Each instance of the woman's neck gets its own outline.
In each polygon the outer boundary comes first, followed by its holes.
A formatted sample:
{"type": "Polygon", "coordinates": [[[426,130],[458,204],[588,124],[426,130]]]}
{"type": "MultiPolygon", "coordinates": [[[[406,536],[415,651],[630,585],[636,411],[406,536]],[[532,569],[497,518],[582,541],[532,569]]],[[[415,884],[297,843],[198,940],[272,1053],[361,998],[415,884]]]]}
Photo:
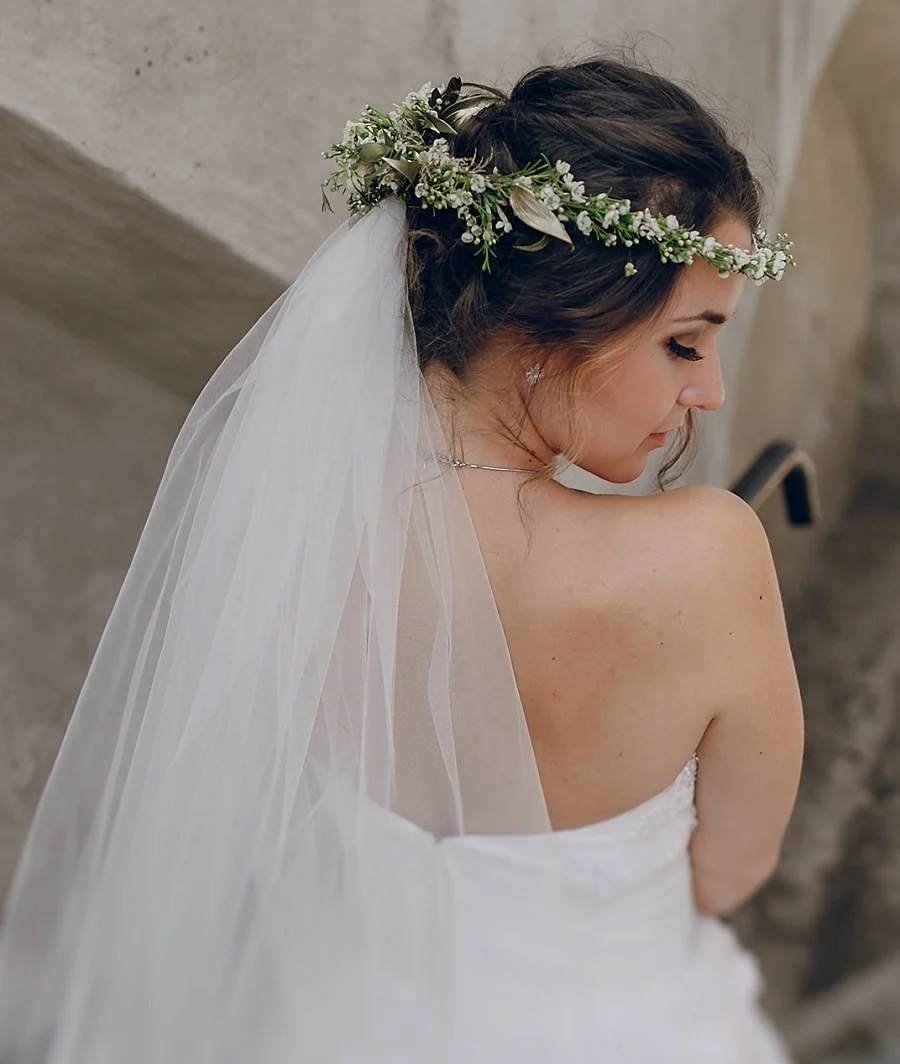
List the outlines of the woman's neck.
{"type": "Polygon", "coordinates": [[[443,430],[451,457],[475,464],[538,470],[547,462],[555,458],[554,452],[543,442],[527,416],[523,417],[523,408],[511,385],[504,391],[491,386],[491,382],[479,379],[477,387],[465,388],[449,370],[438,364],[430,363],[423,372],[427,387],[443,430]],[[507,425],[519,442],[508,439],[503,433],[503,424],[507,425]],[[507,395],[512,401],[503,401],[507,395]]]}

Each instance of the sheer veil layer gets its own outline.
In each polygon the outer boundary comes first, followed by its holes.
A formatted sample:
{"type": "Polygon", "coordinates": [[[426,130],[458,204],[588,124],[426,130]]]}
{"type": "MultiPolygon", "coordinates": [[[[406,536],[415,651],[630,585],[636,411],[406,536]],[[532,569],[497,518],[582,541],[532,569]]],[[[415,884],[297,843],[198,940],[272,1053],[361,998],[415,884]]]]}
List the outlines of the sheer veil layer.
{"type": "MultiPolygon", "coordinates": [[[[0,932],[0,1061],[63,1064],[205,1064],[364,1060],[381,973],[378,960],[387,928],[395,929],[394,949],[427,950],[440,941],[443,913],[438,890],[428,913],[403,912],[406,868],[388,845],[391,824],[442,836],[470,833],[541,833],[550,826],[502,626],[457,473],[426,458],[447,446],[417,362],[405,280],[405,210],[399,201],[388,201],[327,239],[300,276],[227,356],[193,407],[175,443],[139,544],[96,652],[20,860],[0,932]]],[[[434,1024],[416,1023],[423,1062],[442,1059],[441,1006],[453,958],[434,948],[433,987],[419,987],[417,1001],[435,1004],[434,1024]]],[[[441,848],[421,848],[424,876],[441,848]]]]}

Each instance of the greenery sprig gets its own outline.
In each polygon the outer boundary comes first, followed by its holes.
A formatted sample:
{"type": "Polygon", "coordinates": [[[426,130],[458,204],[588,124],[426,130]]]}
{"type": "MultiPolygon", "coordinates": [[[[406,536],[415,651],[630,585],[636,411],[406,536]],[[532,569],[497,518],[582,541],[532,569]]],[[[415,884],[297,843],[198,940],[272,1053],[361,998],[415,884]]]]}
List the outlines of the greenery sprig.
{"type": "MultiPolygon", "coordinates": [[[[782,233],[771,242],[762,228],[754,232],[754,252],[726,244],[682,226],[674,215],[659,216],[605,193],[588,195],[566,161],[552,161],[545,155],[516,173],[506,174],[452,154],[450,144],[463,120],[476,111],[497,101],[493,95],[461,95],[461,79],[453,78],[443,87],[423,86],[386,114],[368,105],[358,120],[347,122],[342,140],[322,155],[337,162],[337,168],[322,185],[323,209],[331,209],[326,190],[345,193],[351,213],[364,214],[388,196],[411,197],[433,210],[454,210],[462,223],[461,240],[480,254],[482,269],[489,271],[498,240],[513,230],[510,214],[540,235],[536,240],[513,245],[522,252],[540,252],[553,238],[574,246],[568,226],[584,236],[592,236],[611,246],[631,247],[643,239],[655,244],[663,261],[688,264],[696,256],[716,267],[721,277],[740,272],[759,285],[769,278],[781,279],[788,265],[793,265],[792,242],[782,233]]],[[[633,276],[638,270],[630,260],[624,267],[625,276],[633,276]]]]}

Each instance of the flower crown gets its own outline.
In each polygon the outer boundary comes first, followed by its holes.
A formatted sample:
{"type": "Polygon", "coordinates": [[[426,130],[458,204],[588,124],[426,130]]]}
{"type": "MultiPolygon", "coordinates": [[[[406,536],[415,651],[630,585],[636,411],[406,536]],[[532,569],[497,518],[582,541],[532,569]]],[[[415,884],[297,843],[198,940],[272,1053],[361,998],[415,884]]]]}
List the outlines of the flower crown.
{"type": "MultiPolygon", "coordinates": [[[[656,245],[663,261],[688,264],[696,256],[716,267],[721,277],[740,272],[759,285],[766,279],[781,279],[787,265],[793,265],[792,242],[782,233],[770,242],[762,228],[754,233],[755,252],[722,243],[682,226],[674,215],[656,216],[648,210],[632,210],[631,201],[606,194],[588,195],[565,161],[552,162],[546,155],[516,173],[505,174],[451,154],[448,138],[456,137],[461,122],[482,108],[498,101],[493,95],[461,95],[461,79],[453,77],[445,87],[433,88],[429,82],[385,115],[368,105],[359,120],[347,122],[342,141],[321,154],[338,162],[337,170],[322,184],[323,209],[331,209],[326,190],[346,193],[350,213],[364,214],[386,197],[413,195],[422,204],[435,210],[454,209],[463,224],[462,243],[471,244],[480,253],[482,269],[489,271],[498,239],[514,228],[507,211],[541,235],[535,242],[513,245],[522,252],[540,251],[554,238],[574,246],[566,224],[573,224],[579,233],[598,238],[606,244],[630,247],[643,239],[656,245]]],[[[624,268],[625,276],[635,275],[637,268],[629,261],[624,268]]]]}

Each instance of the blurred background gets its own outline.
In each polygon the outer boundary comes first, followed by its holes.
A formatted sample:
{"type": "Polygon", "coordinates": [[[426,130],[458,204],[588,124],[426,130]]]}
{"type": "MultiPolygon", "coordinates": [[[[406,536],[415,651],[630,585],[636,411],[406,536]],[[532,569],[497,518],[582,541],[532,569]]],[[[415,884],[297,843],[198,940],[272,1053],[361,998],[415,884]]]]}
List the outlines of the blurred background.
{"type": "Polygon", "coordinates": [[[814,462],[822,511],[813,526],[791,524],[779,489],[759,505],[778,565],[806,707],[808,746],[802,789],[779,871],[770,885],[734,920],[741,937],[759,954],[768,984],[767,1004],[803,1061],[900,1060],[900,0],[403,0],[0,0],[0,895],[5,886],[180,423],[213,368],[297,273],[336,219],[320,212],[321,153],[368,102],[385,109],[425,82],[454,76],[508,85],[529,66],[625,44],[660,71],[692,86],[732,127],[768,189],[768,228],[790,233],[799,265],[779,284],[750,289],[722,344],[728,402],[702,429],[701,455],[686,479],[731,486],[774,439],[796,446],[814,462]]]}

